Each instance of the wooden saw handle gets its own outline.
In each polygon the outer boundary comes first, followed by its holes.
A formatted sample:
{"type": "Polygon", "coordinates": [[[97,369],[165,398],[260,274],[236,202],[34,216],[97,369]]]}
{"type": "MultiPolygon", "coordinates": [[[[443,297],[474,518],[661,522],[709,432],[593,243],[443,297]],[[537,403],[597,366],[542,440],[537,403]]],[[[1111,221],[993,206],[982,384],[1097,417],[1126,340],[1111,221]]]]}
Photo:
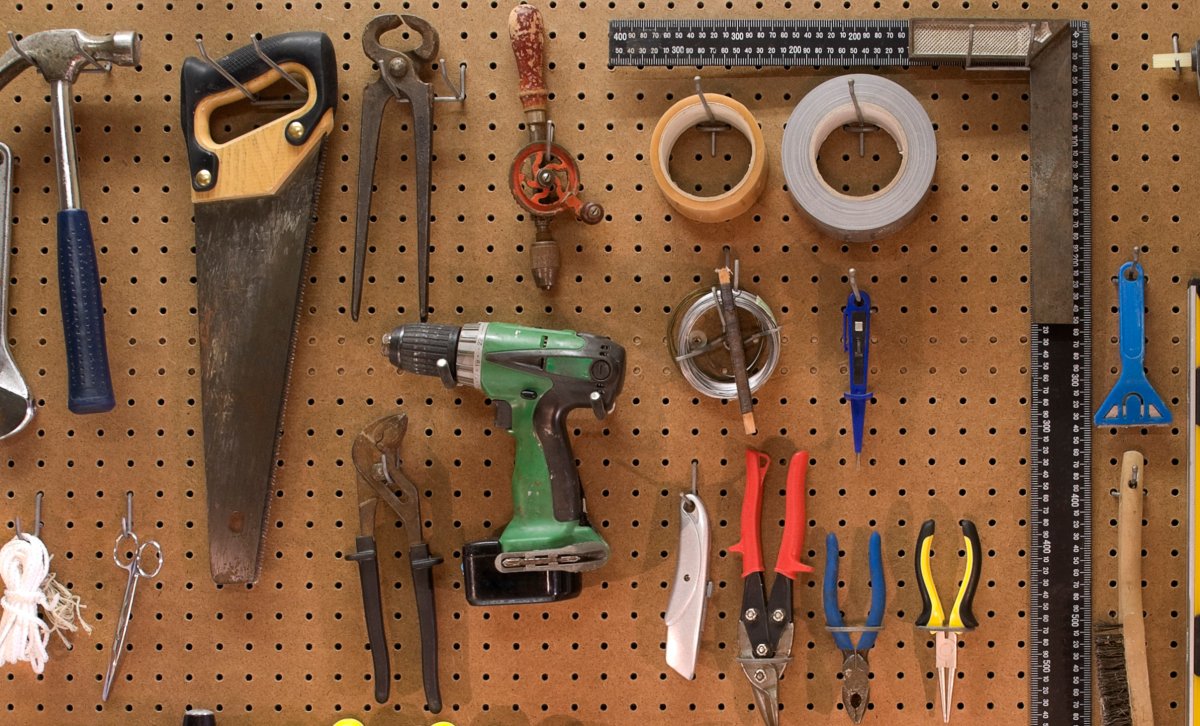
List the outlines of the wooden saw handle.
{"type": "Polygon", "coordinates": [[[1119,500],[1118,527],[1118,587],[1119,607],[1118,620],[1121,624],[1124,641],[1124,651],[1132,721],[1135,726],[1152,726],[1153,719],[1147,659],[1147,646],[1144,623],[1142,589],[1142,526],[1145,468],[1143,455],[1136,451],[1128,451],[1123,455],[1119,500]]]}
{"type": "Polygon", "coordinates": [[[515,6],[510,14],[508,22],[509,35],[516,61],[519,78],[519,95],[524,111],[546,111],[548,102],[548,92],[544,76],[545,38],[543,19],[538,9],[532,5],[523,4],[515,6]]]}

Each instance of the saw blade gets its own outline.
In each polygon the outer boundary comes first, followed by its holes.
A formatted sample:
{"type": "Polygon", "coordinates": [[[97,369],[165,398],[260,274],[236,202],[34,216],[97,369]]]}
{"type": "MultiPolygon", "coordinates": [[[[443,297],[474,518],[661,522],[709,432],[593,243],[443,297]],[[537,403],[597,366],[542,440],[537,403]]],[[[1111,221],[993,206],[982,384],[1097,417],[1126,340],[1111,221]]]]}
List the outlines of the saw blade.
{"type": "Polygon", "coordinates": [[[297,323],[300,313],[309,236],[314,223],[324,157],[324,139],[273,195],[197,203],[195,207],[197,276],[200,330],[201,375],[211,574],[217,584],[252,583],[258,579],[285,407],[297,323]]]}

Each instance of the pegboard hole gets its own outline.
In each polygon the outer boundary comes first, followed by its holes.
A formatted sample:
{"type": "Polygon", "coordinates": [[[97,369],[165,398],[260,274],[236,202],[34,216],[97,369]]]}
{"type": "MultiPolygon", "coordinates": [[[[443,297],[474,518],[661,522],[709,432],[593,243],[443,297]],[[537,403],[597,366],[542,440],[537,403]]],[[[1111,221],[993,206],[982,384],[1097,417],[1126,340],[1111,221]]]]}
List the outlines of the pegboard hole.
{"type": "Polygon", "coordinates": [[[863,135],[863,156],[859,156],[859,134],[836,128],[824,141],[818,151],[817,168],[822,177],[830,187],[850,196],[865,196],[878,192],[894,179],[899,172],[901,159],[896,141],[886,130],[879,128],[863,135]]]}

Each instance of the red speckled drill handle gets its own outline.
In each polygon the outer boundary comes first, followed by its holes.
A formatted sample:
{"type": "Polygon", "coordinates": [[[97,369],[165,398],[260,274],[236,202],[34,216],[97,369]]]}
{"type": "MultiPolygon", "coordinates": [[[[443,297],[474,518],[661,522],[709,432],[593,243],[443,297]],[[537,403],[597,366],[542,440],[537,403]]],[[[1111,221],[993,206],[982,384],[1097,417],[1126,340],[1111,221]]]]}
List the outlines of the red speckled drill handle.
{"type": "Polygon", "coordinates": [[[525,4],[518,5],[511,11],[508,22],[509,34],[518,70],[521,102],[525,111],[543,111],[547,109],[548,92],[543,74],[545,41],[544,24],[541,14],[536,7],[525,4]]]}
{"type": "Polygon", "coordinates": [[[728,550],[742,555],[743,566],[742,577],[744,578],[756,572],[764,572],[764,567],[760,536],[760,522],[765,478],[770,464],[770,457],[749,447],[746,452],[746,482],[740,520],[740,540],[728,550]]]}

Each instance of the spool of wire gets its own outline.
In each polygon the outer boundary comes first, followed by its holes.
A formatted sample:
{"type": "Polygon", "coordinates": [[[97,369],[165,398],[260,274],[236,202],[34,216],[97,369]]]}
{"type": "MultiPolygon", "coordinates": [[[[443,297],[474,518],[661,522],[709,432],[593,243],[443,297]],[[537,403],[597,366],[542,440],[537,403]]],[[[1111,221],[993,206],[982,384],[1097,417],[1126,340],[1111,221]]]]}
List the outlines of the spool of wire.
{"type": "MultiPolygon", "coordinates": [[[[720,291],[715,287],[709,290],[697,290],[680,302],[672,319],[668,339],[669,349],[683,376],[694,389],[707,397],[730,400],[737,398],[737,389],[728,351],[725,346],[720,310],[720,291]]],[[[743,341],[747,371],[751,392],[757,391],[773,374],[779,362],[781,341],[779,327],[771,309],[759,296],[738,288],[735,281],[734,294],[735,308],[742,319],[743,341]]]]}

